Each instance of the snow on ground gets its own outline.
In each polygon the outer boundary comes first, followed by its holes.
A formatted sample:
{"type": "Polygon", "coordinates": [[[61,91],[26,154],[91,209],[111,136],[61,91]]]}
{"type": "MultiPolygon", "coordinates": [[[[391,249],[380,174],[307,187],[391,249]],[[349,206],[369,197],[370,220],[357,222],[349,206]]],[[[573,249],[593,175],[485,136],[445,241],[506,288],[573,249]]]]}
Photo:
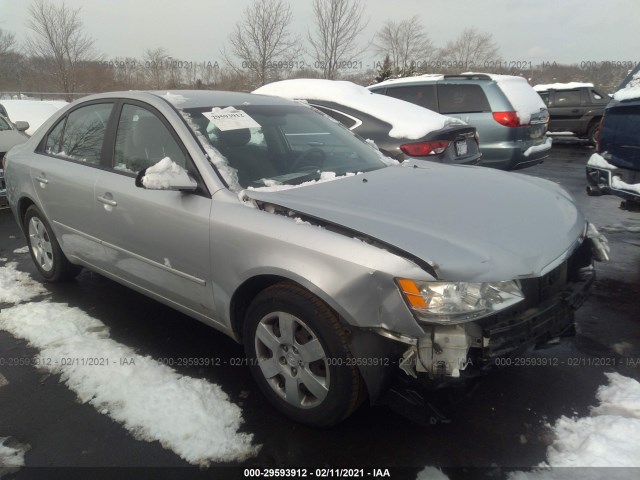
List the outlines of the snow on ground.
{"type": "Polygon", "coordinates": [[[360,111],[377,118],[391,125],[389,136],[396,138],[419,139],[431,132],[453,124],[465,124],[462,121],[436,113],[414,104],[391,97],[375,94],[363,87],[347,81],[337,81],[318,79],[293,79],[271,83],[257,89],[252,93],[278,96],[294,100],[299,99],[327,101],[334,102],[360,111]]]}
{"type": "Polygon", "coordinates": [[[552,142],[553,142],[552,138],[548,137],[544,143],[542,144],[530,147],[525,151],[523,155],[526,157],[530,156],[533,153],[549,150],[552,146],[552,142]]]}
{"type": "Polygon", "coordinates": [[[614,232],[621,232],[640,233],[640,225],[632,225],[615,224],[599,227],[599,231],[614,232]]]}
{"type": "Polygon", "coordinates": [[[2,477],[4,473],[10,473],[25,465],[24,460],[24,455],[26,451],[30,449],[29,445],[25,445],[14,441],[9,437],[0,437],[0,477],[2,477]]]}
{"type": "Polygon", "coordinates": [[[555,441],[547,450],[547,462],[540,465],[541,469],[530,472],[515,472],[509,476],[509,480],[534,480],[576,478],[590,479],[595,478],[629,478],[629,472],[622,469],[609,469],[605,472],[596,470],[591,467],[617,467],[636,468],[640,466],[640,383],[632,378],[625,377],[617,373],[606,373],[609,383],[599,387],[596,395],[600,405],[591,408],[591,414],[587,417],[561,417],[553,427],[555,441]],[[573,467],[568,469],[562,467],[573,467]]]}
{"type": "Polygon", "coordinates": [[[541,84],[533,86],[534,90],[539,91],[546,91],[551,89],[560,90],[564,90],[577,88],[588,87],[594,87],[594,83],[574,82],[570,82],[566,83],[541,84]]]}
{"type": "Polygon", "coordinates": [[[591,166],[605,169],[614,170],[619,168],[607,162],[602,156],[595,152],[589,159],[586,166],[591,166]]]}
{"type": "MultiPolygon", "coordinates": [[[[190,463],[205,466],[212,462],[241,461],[257,453],[259,447],[252,445],[252,434],[237,432],[242,424],[242,412],[217,385],[205,381],[184,376],[151,358],[136,354],[134,350],[109,338],[106,326],[77,308],[63,304],[44,301],[14,306],[0,311],[0,328],[40,349],[39,364],[49,372],[61,375],[61,380],[76,393],[80,402],[92,404],[100,413],[106,414],[123,425],[138,439],[159,442],[190,463]]],[[[0,279],[4,278],[6,272],[0,272],[0,279]]]]}
{"type": "Polygon", "coordinates": [[[13,253],[20,254],[30,253],[29,252],[29,247],[27,246],[25,246],[14,250],[13,253]]]}
{"type": "Polygon", "coordinates": [[[17,263],[11,262],[0,267],[0,304],[5,303],[9,303],[13,304],[17,303],[26,302],[36,297],[48,294],[48,292],[43,285],[35,281],[26,273],[16,269],[17,263]]]}

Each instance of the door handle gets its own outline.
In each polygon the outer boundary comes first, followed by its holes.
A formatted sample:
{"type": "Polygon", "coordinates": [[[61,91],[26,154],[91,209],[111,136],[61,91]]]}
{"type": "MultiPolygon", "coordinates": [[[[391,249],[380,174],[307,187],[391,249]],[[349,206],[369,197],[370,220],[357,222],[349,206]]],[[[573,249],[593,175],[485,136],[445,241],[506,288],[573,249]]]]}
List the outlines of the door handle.
{"type": "Polygon", "coordinates": [[[117,206],[117,202],[116,201],[111,199],[104,196],[98,196],[97,199],[99,201],[102,203],[113,207],[117,206]]]}
{"type": "Polygon", "coordinates": [[[44,175],[41,175],[35,178],[35,180],[39,182],[39,183],[48,184],[48,179],[45,178],[44,175]]]}

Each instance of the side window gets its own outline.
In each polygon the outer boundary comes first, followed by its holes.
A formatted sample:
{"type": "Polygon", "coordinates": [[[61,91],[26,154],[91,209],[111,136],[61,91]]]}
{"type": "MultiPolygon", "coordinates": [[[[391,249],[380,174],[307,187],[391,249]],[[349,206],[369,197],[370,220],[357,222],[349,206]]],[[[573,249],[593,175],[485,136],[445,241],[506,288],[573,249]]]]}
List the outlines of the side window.
{"type": "Polygon", "coordinates": [[[581,104],[581,94],[580,90],[568,90],[564,91],[556,91],[555,100],[555,105],[559,107],[566,106],[576,106],[581,104]]]}
{"type": "Polygon", "coordinates": [[[316,105],[312,106],[317,109],[331,117],[339,122],[349,129],[350,129],[357,125],[358,121],[351,117],[328,108],[316,105]]]}
{"type": "Polygon", "coordinates": [[[594,90],[591,90],[591,94],[593,98],[593,99],[597,100],[601,100],[604,98],[601,94],[594,90]]]}
{"type": "Polygon", "coordinates": [[[46,153],[94,165],[101,165],[101,154],[107,123],[113,107],[113,103],[104,103],[85,106],[72,111],[67,117],[59,122],[49,134],[45,148],[46,153]]]}
{"type": "Polygon", "coordinates": [[[439,113],[445,114],[490,112],[491,109],[485,94],[480,85],[466,84],[438,84],[437,90],[439,107],[439,113]]]}
{"type": "Polygon", "coordinates": [[[396,98],[419,105],[430,110],[437,111],[437,107],[435,85],[424,85],[422,86],[409,86],[389,88],[387,90],[387,95],[396,98]]]}
{"type": "Polygon", "coordinates": [[[547,92],[538,92],[539,95],[547,106],[548,106],[549,102],[549,93],[547,92]]]}
{"type": "Polygon", "coordinates": [[[168,157],[182,167],[187,168],[187,159],[168,129],[155,114],[145,108],[125,103],[120,116],[117,129],[114,157],[114,170],[130,173],[136,173],[145,168],[153,165],[164,158],[168,157]]]}

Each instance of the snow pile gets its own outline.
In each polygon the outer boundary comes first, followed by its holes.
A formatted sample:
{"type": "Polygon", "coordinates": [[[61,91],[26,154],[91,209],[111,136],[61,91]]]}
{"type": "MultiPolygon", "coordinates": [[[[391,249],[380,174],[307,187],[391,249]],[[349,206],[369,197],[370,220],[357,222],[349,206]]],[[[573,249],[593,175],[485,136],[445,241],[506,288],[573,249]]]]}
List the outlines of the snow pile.
{"type": "Polygon", "coordinates": [[[335,172],[320,172],[320,178],[317,180],[313,180],[294,185],[284,184],[279,184],[272,181],[267,181],[268,185],[261,187],[248,187],[248,190],[267,192],[274,192],[307,186],[343,178],[354,176],[357,173],[348,172],[343,175],[337,176],[335,172]]]}
{"type": "Polygon", "coordinates": [[[31,127],[24,132],[31,136],[37,129],[41,125],[62,107],[67,105],[67,102],[61,101],[15,100],[2,100],[1,103],[5,108],[9,117],[12,122],[23,121],[27,121],[31,127]]]}
{"type": "Polygon", "coordinates": [[[28,301],[36,297],[48,294],[48,292],[43,285],[35,281],[26,273],[16,269],[17,264],[12,262],[0,267],[0,304],[7,303],[19,303],[28,301]]]}
{"type": "Polygon", "coordinates": [[[160,190],[170,189],[174,184],[187,185],[192,181],[186,171],[180,166],[168,157],[164,158],[146,170],[145,175],[141,178],[142,183],[146,188],[160,190]]]}
{"type": "Polygon", "coordinates": [[[542,144],[530,147],[525,151],[523,155],[526,157],[528,157],[533,153],[549,150],[552,146],[552,138],[548,137],[544,143],[542,144]]]}
{"type": "Polygon", "coordinates": [[[30,253],[29,252],[29,247],[27,246],[25,246],[14,250],[13,253],[20,254],[30,253]]]}
{"type": "Polygon", "coordinates": [[[611,187],[617,190],[627,190],[640,195],[640,183],[636,184],[629,184],[620,179],[621,178],[617,176],[613,176],[611,180],[611,187]]]}
{"type": "MultiPolygon", "coordinates": [[[[485,74],[480,75],[488,75],[491,79],[495,81],[506,96],[514,109],[517,113],[521,123],[526,125],[530,122],[532,114],[537,114],[543,109],[547,108],[542,99],[523,77],[508,75],[485,74]]],[[[473,74],[473,72],[466,72],[465,75],[469,74],[473,74]]]]}
{"type": "Polygon", "coordinates": [[[445,79],[443,74],[424,74],[422,75],[417,75],[410,77],[392,78],[370,86],[371,87],[378,87],[390,85],[395,84],[402,84],[421,83],[427,81],[436,81],[445,79]]]}
{"type": "Polygon", "coordinates": [[[164,94],[159,97],[163,98],[172,104],[177,107],[178,106],[183,103],[187,101],[187,98],[182,95],[172,93],[168,91],[164,94]]]}
{"type": "Polygon", "coordinates": [[[1,478],[4,470],[6,470],[5,473],[10,473],[25,465],[24,460],[24,454],[30,447],[27,445],[17,444],[14,446],[7,445],[11,439],[8,437],[0,437],[0,476],[1,478]]]}
{"type": "Polygon", "coordinates": [[[150,358],[136,354],[132,349],[109,338],[106,326],[77,308],[47,301],[16,306],[0,311],[0,327],[17,337],[23,338],[40,350],[41,358],[52,361],[41,362],[42,368],[61,376],[61,380],[76,393],[81,402],[93,405],[97,410],[121,423],[138,439],[159,442],[190,463],[205,466],[212,462],[241,461],[257,453],[258,447],[252,445],[252,435],[238,432],[242,422],[241,411],[218,386],[203,380],[182,376],[170,368],[150,358]]]}
{"type": "Polygon", "coordinates": [[[449,480],[449,477],[436,467],[430,466],[426,467],[417,474],[416,480],[449,480]]]}
{"type": "Polygon", "coordinates": [[[545,91],[553,89],[556,90],[565,90],[585,87],[590,88],[594,87],[594,83],[572,82],[566,83],[541,84],[533,86],[535,91],[545,91]]]}
{"type": "Polygon", "coordinates": [[[441,115],[414,104],[391,97],[375,94],[365,88],[348,81],[337,81],[318,79],[291,79],[272,83],[259,88],[252,93],[258,94],[273,95],[295,100],[300,99],[334,102],[359,111],[377,118],[391,125],[389,136],[396,138],[419,139],[431,132],[452,124],[465,124],[462,121],[441,115]]]}
{"type": "Polygon", "coordinates": [[[610,170],[614,170],[619,168],[607,162],[602,156],[595,152],[589,159],[586,166],[589,166],[606,169],[610,170]]]}
{"type": "Polygon", "coordinates": [[[640,71],[634,75],[629,83],[623,88],[614,93],[613,98],[618,101],[628,100],[640,98],[640,71]]]}
{"type": "Polygon", "coordinates": [[[509,480],[533,480],[575,478],[628,478],[629,470],[611,470],[606,473],[586,469],[577,471],[576,468],[593,467],[640,467],[640,383],[632,378],[625,377],[617,373],[606,373],[610,384],[600,386],[596,395],[600,403],[597,407],[592,407],[590,417],[574,418],[561,417],[553,428],[556,439],[547,451],[547,462],[539,466],[544,469],[531,472],[517,472],[510,475],[509,480]],[[573,467],[573,470],[563,470],[559,467],[573,467]]]}

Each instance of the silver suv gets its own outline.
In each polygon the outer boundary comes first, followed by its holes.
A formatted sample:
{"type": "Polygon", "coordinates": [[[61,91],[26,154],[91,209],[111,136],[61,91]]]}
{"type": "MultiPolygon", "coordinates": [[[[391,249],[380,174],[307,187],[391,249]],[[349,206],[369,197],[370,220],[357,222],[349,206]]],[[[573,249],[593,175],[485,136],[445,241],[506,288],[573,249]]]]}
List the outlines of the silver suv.
{"type": "Polygon", "coordinates": [[[388,80],[369,87],[371,91],[408,101],[445,115],[458,118],[477,128],[482,156],[480,165],[507,170],[521,169],[541,162],[548,156],[552,141],[546,137],[549,115],[546,106],[537,94],[524,78],[515,76],[470,73],[458,75],[426,75],[388,80]]]}
{"type": "Polygon", "coordinates": [[[85,266],[199,320],[244,344],[248,365],[265,397],[281,412],[299,421],[315,425],[336,424],[356,409],[367,395],[373,403],[381,400],[391,384],[402,379],[433,387],[470,378],[495,364],[498,358],[545,342],[572,329],[573,311],[584,299],[593,277],[592,250],[598,239],[585,237],[588,225],[569,193],[550,181],[477,167],[445,165],[417,160],[394,165],[377,150],[338,123],[304,105],[270,96],[210,91],[177,91],[161,95],[148,92],[105,93],[77,101],[47,121],[26,143],[11,150],[5,159],[8,199],[14,216],[26,235],[32,258],[42,277],[53,282],[72,278],[85,266]]]}

